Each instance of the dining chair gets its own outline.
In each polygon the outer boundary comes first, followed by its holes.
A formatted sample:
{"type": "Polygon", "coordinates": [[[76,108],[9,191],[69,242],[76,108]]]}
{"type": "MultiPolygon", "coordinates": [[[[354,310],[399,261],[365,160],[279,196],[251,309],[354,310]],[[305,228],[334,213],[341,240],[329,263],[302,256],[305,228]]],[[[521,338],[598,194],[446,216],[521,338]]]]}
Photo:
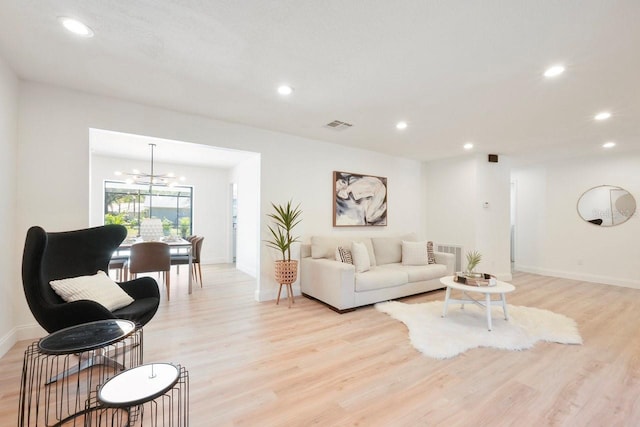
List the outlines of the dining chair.
{"type": "MultiPolygon", "coordinates": [[[[204,236],[191,236],[186,239],[190,239],[192,246],[191,250],[192,264],[190,273],[195,281],[198,282],[198,275],[196,272],[196,263],[197,265],[198,271],[200,279],[200,283],[201,287],[203,286],[202,281],[202,277],[200,265],[200,253],[202,245],[202,241],[204,240],[204,236]]],[[[178,255],[174,255],[171,260],[171,264],[177,266],[177,271],[179,275],[179,266],[182,265],[188,264],[189,260],[189,256],[186,254],[182,254],[178,255]]]]}
{"type": "MultiPolygon", "coordinates": [[[[195,238],[193,244],[193,248],[195,255],[192,260],[192,266],[194,278],[196,274],[195,269],[196,265],[197,265],[200,284],[202,288],[203,286],[201,267],[201,255],[202,245],[204,240],[204,236],[200,236],[195,238]]],[[[197,282],[197,277],[196,280],[197,282]]]]}
{"type": "Polygon", "coordinates": [[[131,246],[129,258],[126,268],[134,279],[139,273],[158,272],[162,273],[163,279],[167,292],[167,300],[170,300],[170,275],[171,259],[170,248],[168,244],[163,242],[140,242],[131,246]]]}
{"type": "MultiPolygon", "coordinates": [[[[176,270],[179,275],[179,266],[183,264],[188,264],[188,255],[179,253],[178,255],[174,255],[172,259],[172,265],[176,265],[177,266],[176,270]]],[[[193,247],[193,243],[196,238],[199,236],[195,235],[190,235],[185,238],[188,242],[192,243],[192,247],[191,252],[192,256],[193,256],[195,248],[193,247]]]]}
{"type": "Polygon", "coordinates": [[[116,280],[121,281],[127,280],[124,274],[126,263],[128,259],[128,256],[114,255],[111,259],[108,266],[108,270],[116,270],[116,280]]]}

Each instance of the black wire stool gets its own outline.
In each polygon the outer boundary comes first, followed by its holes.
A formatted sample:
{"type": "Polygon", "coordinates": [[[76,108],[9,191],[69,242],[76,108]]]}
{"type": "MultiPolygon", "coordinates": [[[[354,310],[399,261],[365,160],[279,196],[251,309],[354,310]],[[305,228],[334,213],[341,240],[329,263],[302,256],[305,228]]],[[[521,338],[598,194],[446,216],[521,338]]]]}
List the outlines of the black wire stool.
{"type": "Polygon", "coordinates": [[[143,358],[143,330],[135,328],[133,322],[117,319],[112,319],[87,323],[58,331],[30,345],[24,355],[19,404],[18,426],[84,426],[90,395],[95,388],[124,369],[141,365],[143,358]]]}
{"type": "Polygon", "coordinates": [[[119,427],[142,426],[187,427],[189,423],[189,379],[187,370],[179,365],[164,363],[152,363],[129,369],[109,379],[92,394],[87,404],[86,427],[119,427]]]}

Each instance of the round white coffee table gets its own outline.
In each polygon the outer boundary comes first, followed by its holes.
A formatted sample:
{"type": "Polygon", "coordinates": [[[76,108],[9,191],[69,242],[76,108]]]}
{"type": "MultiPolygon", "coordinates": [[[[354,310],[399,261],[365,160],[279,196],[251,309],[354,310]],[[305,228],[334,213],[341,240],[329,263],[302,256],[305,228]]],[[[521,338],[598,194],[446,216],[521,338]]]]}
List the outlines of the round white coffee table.
{"type": "Polygon", "coordinates": [[[486,307],[486,312],[488,331],[492,330],[491,306],[501,304],[503,309],[505,320],[509,321],[506,302],[506,298],[505,294],[514,291],[515,287],[511,284],[499,280],[495,286],[473,286],[455,282],[453,276],[448,276],[440,279],[441,283],[446,286],[446,293],[442,317],[446,317],[449,303],[461,304],[463,309],[465,304],[473,303],[481,306],[486,307]],[[454,299],[450,297],[452,289],[459,290],[464,293],[466,299],[454,299]],[[468,295],[468,292],[480,293],[485,295],[484,301],[479,301],[468,295]],[[500,295],[500,300],[492,300],[490,296],[495,294],[500,295]]]}

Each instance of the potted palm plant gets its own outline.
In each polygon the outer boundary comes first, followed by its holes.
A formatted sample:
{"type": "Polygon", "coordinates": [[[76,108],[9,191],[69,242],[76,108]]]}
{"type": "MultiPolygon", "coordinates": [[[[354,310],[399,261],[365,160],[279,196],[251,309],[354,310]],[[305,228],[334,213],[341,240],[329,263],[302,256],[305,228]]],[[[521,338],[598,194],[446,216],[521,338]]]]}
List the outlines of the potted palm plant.
{"type": "Polygon", "coordinates": [[[275,280],[281,284],[290,284],[296,281],[297,275],[298,260],[291,260],[291,247],[293,243],[298,241],[300,237],[292,237],[292,229],[301,222],[301,212],[299,203],[294,209],[290,200],[286,205],[278,205],[270,203],[275,211],[266,215],[273,220],[273,224],[267,226],[271,235],[271,239],[265,241],[268,247],[278,250],[281,254],[282,259],[275,261],[275,280]]]}

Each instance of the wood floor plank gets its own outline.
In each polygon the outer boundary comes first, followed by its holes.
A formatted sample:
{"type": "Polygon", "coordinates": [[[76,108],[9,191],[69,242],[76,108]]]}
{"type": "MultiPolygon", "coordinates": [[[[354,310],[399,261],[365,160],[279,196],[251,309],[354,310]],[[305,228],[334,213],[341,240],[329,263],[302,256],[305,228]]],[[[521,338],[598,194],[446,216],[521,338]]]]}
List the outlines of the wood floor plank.
{"type": "MultiPolygon", "coordinates": [[[[473,349],[453,359],[436,360],[425,357],[410,345],[406,326],[369,306],[341,315],[316,302],[299,296],[290,310],[285,302],[254,302],[255,280],[227,265],[203,266],[204,287],[195,284],[192,296],[186,294],[186,274],[172,275],[172,301],[163,300],[155,318],[144,328],[144,362],[175,362],[189,369],[191,426],[465,426],[469,425],[640,426],[640,338],[636,332],[640,290],[520,273],[513,274],[516,291],[508,295],[510,304],[548,309],[575,319],[585,342],[582,346],[540,342],[531,350],[514,352],[485,348],[473,349]]],[[[0,426],[16,425],[18,415],[18,396],[24,351],[31,342],[18,342],[0,361],[0,426]]],[[[402,299],[409,304],[444,299],[444,292],[438,291],[402,299]]]]}

